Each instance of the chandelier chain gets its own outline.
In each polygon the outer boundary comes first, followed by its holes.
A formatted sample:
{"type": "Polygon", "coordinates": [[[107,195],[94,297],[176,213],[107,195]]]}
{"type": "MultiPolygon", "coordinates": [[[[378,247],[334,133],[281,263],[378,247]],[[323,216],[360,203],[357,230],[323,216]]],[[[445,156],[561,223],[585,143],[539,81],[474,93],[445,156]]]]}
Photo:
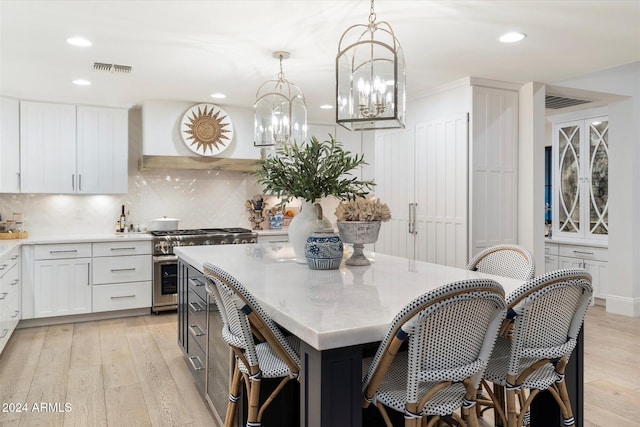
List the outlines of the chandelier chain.
{"type": "Polygon", "coordinates": [[[284,79],[283,64],[283,55],[281,54],[279,55],[280,67],[280,71],[278,75],[278,79],[281,81],[285,80],[284,79]]]}
{"type": "Polygon", "coordinates": [[[374,23],[376,19],[376,15],[374,11],[374,0],[371,0],[370,11],[369,19],[369,23],[372,24],[374,23]]]}

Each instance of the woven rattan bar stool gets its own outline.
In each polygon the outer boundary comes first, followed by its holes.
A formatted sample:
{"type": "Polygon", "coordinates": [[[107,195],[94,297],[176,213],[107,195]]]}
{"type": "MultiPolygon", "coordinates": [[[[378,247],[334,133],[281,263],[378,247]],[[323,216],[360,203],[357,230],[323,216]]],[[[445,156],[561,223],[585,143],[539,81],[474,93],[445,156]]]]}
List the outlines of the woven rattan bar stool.
{"type": "Polygon", "coordinates": [[[529,281],[507,296],[507,320],[511,326],[502,329],[484,375],[483,383],[489,382],[506,389],[506,409],[495,395],[491,394],[495,409],[504,426],[513,427],[529,425],[528,412],[532,401],[541,390],[548,390],[560,406],[565,426],[575,426],[571,405],[564,378],[566,365],[575,347],[592,294],[591,277],[587,271],[580,269],[565,269],[546,273],[529,281]]]}
{"type": "Polygon", "coordinates": [[[495,342],[498,330],[505,313],[504,291],[498,283],[489,279],[472,279],[449,284],[429,292],[413,300],[397,314],[373,358],[363,360],[363,408],[375,403],[388,427],[392,426],[386,407],[404,414],[406,427],[418,427],[424,421],[428,427],[435,426],[441,418],[448,421],[452,418],[461,425],[478,426],[475,410],[468,411],[474,406],[476,390],[495,342]],[[463,408],[467,421],[454,411],[463,408]],[[397,352],[406,341],[407,351],[397,352]]]}
{"type": "Polygon", "coordinates": [[[466,269],[500,276],[526,280],[533,278],[535,273],[535,262],[531,253],[523,247],[518,245],[501,244],[492,246],[483,250],[474,257],[468,265],[466,269]]]}
{"type": "Polygon", "coordinates": [[[222,336],[235,354],[235,364],[229,392],[229,401],[225,421],[225,427],[234,426],[237,413],[237,405],[243,381],[247,392],[248,410],[247,427],[260,427],[264,411],[289,380],[297,380],[300,368],[299,349],[299,341],[296,337],[284,335],[251,294],[233,277],[215,265],[204,263],[204,272],[207,290],[213,297],[219,309],[223,324],[222,336]],[[279,384],[264,402],[259,402],[261,378],[281,378],[279,384]]]}

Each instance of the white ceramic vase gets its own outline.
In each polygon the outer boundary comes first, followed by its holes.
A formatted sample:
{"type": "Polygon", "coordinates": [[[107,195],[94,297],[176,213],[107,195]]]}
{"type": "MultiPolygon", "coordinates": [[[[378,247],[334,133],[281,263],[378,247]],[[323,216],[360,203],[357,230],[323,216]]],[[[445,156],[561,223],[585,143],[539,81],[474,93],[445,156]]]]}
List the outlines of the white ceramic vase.
{"type": "Polygon", "coordinates": [[[308,237],[314,232],[318,225],[318,221],[314,204],[314,202],[303,201],[301,212],[292,219],[288,229],[289,240],[293,248],[296,262],[306,264],[305,248],[308,237]]]}

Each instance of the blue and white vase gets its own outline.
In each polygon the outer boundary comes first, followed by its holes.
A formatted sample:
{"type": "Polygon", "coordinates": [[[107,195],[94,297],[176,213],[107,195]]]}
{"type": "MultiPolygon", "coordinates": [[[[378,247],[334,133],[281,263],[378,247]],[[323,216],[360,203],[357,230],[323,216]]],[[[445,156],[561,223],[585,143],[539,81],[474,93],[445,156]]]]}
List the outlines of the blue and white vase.
{"type": "Polygon", "coordinates": [[[341,263],[343,255],[343,244],[339,235],[334,232],[330,225],[322,215],[322,210],[319,204],[315,205],[318,220],[316,229],[307,239],[305,246],[305,258],[310,269],[317,270],[329,270],[338,269],[341,263]]]}

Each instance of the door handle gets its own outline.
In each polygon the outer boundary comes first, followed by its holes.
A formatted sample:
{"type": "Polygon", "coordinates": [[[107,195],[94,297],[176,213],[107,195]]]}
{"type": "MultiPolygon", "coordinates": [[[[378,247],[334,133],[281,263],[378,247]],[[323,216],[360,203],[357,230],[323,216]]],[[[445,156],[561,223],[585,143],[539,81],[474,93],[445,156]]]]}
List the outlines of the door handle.
{"type": "Polygon", "coordinates": [[[131,271],[135,271],[137,269],[135,268],[124,268],[120,269],[112,269],[109,271],[114,272],[131,271]]]}
{"type": "Polygon", "coordinates": [[[205,335],[205,332],[200,329],[197,325],[190,325],[189,328],[192,334],[196,337],[202,336],[205,335]]]}
{"type": "Polygon", "coordinates": [[[413,218],[413,203],[409,203],[408,223],[408,233],[410,234],[414,234],[413,225],[414,227],[413,218]]]}

